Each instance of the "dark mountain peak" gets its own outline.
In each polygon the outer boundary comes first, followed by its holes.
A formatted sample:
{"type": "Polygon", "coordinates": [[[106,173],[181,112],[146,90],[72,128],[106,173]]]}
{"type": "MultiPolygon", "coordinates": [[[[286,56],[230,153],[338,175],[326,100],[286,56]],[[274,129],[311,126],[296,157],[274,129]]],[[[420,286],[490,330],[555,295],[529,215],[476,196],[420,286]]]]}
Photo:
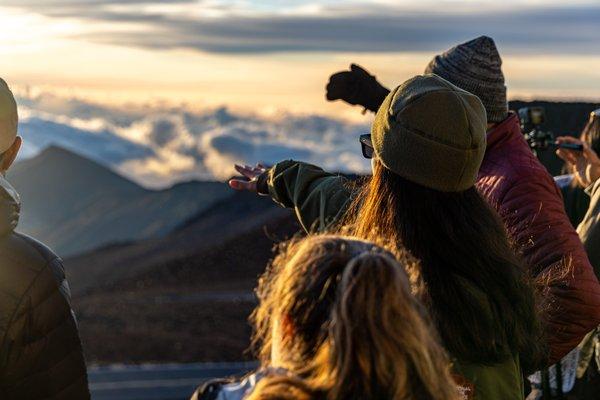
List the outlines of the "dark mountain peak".
{"type": "MultiPolygon", "coordinates": [[[[114,173],[110,168],[75,151],[53,144],[44,149],[37,155],[30,159],[31,160],[41,164],[42,163],[50,165],[58,163],[62,166],[63,165],[68,164],[74,167],[79,167],[94,168],[100,172],[104,170],[108,173],[114,173]]],[[[24,160],[25,162],[29,160],[24,160]]]]}
{"type": "Polygon", "coordinates": [[[63,147],[53,144],[51,144],[40,152],[40,156],[44,155],[45,156],[62,155],[67,154],[75,156],[79,156],[75,152],[68,150],[63,147]]]}
{"type": "MultiPolygon", "coordinates": [[[[61,255],[70,255],[112,243],[120,243],[162,236],[170,232],[187,219],[232,194],[225,183],[205,182],[194,182],[184,183],[165,190],[148,190],[114,172],[109,168],[74,151],[57,146],[50,146],[36,156],[16,163],[9,173],[8,179],[20,194],[23,205],[19,230],[38,238],[52,247],[61,255]]],[[[90,149],[82,147],[81,151],[85,154],[90,149]]]]}
{"type": "Polygon", "coordinates": [[[41,161],[50,162],[59,162],[63,163],[65,162],[78,163],[92,167],[112,172],[109,168],[75,151],[53,144],[45,148],[37,155],[30,160],[36,159],[41,161]]]}
{"type": "MultiPolygon", "coordinates": [[[[122,177],[108,168],[74,152],[57,146],[50,146],[34,157],[18,162],[8,171],[7,178],[20,194],[23,206],[21,215],[20,230],[47,242],[57,250],[62,250],[57,241],[51,239],[51,235],[59,235],[65,238],[69,236],[59,229],[71,230],[79,236],[91,227],[79,228],[75,225],[86,225],[91,219],[91,215],[105,215],[117,204],[128,199],[141,196],[148,192],[138,185],[122,177]],[[72,221],[81,219],[81,224],[72,221]]],[[[68,241],[75,242],[71,236],[68,241]]]]}
{"type": "Polygon", "coordinates": [[[8,174],[18,180],[23,176],[31,177],[32,172],[35,171],[35,177],[49,185],[55,185],[64,186],[67,180],[75,184],[79,183],[87,185],[91,190],[95,184],[109,185],[115,188],[119,188],[127,190],[144,191],[142,187],[118,174],[108,167],[77,152],[55,145],[50,145],[34,157],[16,163],[8,174]]]}

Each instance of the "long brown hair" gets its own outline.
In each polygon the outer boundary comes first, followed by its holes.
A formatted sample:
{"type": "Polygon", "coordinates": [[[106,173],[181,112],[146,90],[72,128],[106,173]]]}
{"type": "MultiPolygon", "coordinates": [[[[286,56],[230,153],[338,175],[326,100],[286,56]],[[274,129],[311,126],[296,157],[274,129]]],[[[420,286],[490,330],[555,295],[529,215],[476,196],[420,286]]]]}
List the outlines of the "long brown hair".
{"type": "Polygon", "coordinates": [[[405,270],[392,254],[368,242],[339,236],[312,236],[300,241],[293,241],[285,246],[259,281],[258,293],[259,305],[251,317],[256,329],[253,342],[263,366],[270,366],[274,323],[284,320],[283,346],[286,355],[285,366],[289,374],[274,374],[263,379],[248,399],[254,400],[263,399],[386,399],[451,400],[458,399],[458,390],[449,373],[450,363],[436,336],[425,309],[412,294],[405,270]]]}
{"type": "Polygon", "coordinates": [[[541,328],[536,314],[533,288],[529,283],[525,269],[511,248],[502,222],[474,187],[462,192],[440,192],[411,182],[386,169],[379,161],[374,160],[374,173],[369,183],[365,185],[347,214],[346,231],[360,238],[377,242],[382,240],[391,241],[396,249],[407,250],[421,262],[411,272],[411,279],[417,295],[427,306],[437,326],[445,347],[451,355],[461,361],[487,364],[504,360],[510,355],[520,355],[525,371],[532,371],[543,362],[544,349],[541,344],[541,328]]]}

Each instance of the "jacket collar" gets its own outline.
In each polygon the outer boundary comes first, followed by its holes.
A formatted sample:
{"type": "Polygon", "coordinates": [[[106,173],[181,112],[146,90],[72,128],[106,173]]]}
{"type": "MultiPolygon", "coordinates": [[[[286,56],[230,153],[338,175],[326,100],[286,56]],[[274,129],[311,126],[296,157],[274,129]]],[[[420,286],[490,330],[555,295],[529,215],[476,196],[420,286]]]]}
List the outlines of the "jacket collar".
{"type": "Polygon", "coordinates": [[[510,141],[517,140],[524,141],[520,126],[520,122],[517,114],[513,112],[510,112],[508,117],[497,125],[494,128],[487,132],[487,149],[493,148],[510,141]]]}
{"type": "Polygon", "coordinates": [[[4,177],[0,175],[0,235],[4,235],[12,233],[17,226],[20,214],[20,198],[16,190],[12,186],[4,177]]]}

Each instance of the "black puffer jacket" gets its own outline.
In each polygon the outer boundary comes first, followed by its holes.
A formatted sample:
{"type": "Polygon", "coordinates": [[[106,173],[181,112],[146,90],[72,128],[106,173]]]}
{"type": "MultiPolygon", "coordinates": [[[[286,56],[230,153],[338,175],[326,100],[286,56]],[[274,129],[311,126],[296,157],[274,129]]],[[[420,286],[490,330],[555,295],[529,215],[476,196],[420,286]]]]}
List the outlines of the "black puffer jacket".
{"type": "Polygon", "coordinates": [[[48,248],[28,236],[14,232],[19,216],[19,196],[4,178],[0,177],[0,400],[55,399],[90,399],[86,370],[76,321],[70,305],[70,294],[61,260],[48,248]]]}

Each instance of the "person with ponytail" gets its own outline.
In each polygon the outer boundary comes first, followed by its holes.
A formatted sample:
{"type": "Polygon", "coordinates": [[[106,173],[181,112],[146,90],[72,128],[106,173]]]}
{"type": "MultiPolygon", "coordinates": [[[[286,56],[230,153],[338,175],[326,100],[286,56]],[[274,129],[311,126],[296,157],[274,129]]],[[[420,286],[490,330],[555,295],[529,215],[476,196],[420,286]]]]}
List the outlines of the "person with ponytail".
{"type": "MultiPolygon", "coordinates": [[[[478,98],[434,74],[411,78],[391,92],[380,107],[369,135],[360,136],[364,155],[372,158],[373,177],[361,187],[354,187],[342,177],[302,162],[284,161],[261,173],[252,168],[238,168],[250,181],[231,181],[232,187],[241,186],[268,194],[281,205],[294,208],[305,228],[310,231],[319,230],[339,231],[377,243],[393,243],[392,249],[401,252],[405,249],[419,260],[418,267],[409,269],[413,290],[429,310],[445,348],[453,359],[453,371],[462,385],[469,388],[472,398],[490,400],[522,400],[524,396],[523,374],[537,370],[545,361],[546,351],[537,312],[534,291],[525,267],[512,249],[500,218],[477,191],[475,184],[486,146],[486,111],[478,98]]],[[[373,288],[372,296],[377,297],[377,289],[373,288]]]]}
{"type": "Polygon", "coordinates": [[[412,294],[409,279],[403,266],[416,262],[405,256],[402,264],[389,252],[369,242],[342,236],[318,235],[284,244],[279,254],[260,279],[257,291],[259,303],[251,318],[255,331],[253,343],[261,364],[260,379],[254,379],[255,384],[239,389],[241,385],[233,384],[238,396],[232,396],[232,386],[224,385],[213,391],[216,399],[277,400],[354,400],[458,400],[463,398],[450,373],[450,361],[439,342],[426,310],[412,294]]]}

